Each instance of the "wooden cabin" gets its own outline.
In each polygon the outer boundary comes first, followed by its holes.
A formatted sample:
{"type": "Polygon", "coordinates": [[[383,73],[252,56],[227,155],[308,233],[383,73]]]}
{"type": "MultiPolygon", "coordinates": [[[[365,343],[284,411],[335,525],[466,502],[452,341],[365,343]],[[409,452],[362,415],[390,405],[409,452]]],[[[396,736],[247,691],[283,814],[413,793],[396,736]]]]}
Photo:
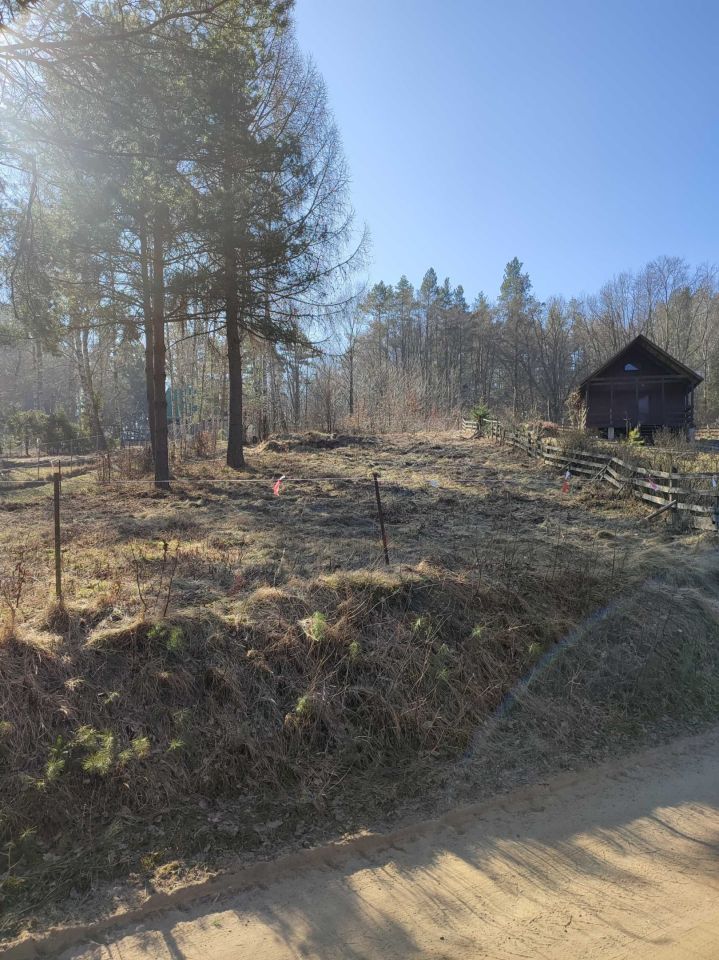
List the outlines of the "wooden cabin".
{"type": "Polygon", "coordinates": [[[587,412],[586,423],[587,429],[598,432],[610,439],[627,433],[631,428],[640,427],[643,435],[649,437],[659,428],[668,428],[692,437],[694,425],[694,391],[703,378],[642,335],[639,335],[583,381],[578,387],[587,412]]]}

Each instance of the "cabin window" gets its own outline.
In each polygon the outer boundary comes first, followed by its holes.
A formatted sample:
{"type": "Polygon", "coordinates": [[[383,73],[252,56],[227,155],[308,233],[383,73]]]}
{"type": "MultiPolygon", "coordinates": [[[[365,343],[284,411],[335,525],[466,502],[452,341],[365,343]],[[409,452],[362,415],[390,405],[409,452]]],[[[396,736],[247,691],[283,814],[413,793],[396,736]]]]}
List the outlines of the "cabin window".
{"type": "Polygon", "coordinates": [[[648,394],[640,395],[638,399],[638,415],[640,418],[644,418],[648,416],[650,411],[650,399],[648,394]]]}
{"type": "Polygon", "coordinates": [[[630,362],[630,363],[625,364],[624,369],[625,372],[638,372],[638,367],[634,364],[630,362]]]}

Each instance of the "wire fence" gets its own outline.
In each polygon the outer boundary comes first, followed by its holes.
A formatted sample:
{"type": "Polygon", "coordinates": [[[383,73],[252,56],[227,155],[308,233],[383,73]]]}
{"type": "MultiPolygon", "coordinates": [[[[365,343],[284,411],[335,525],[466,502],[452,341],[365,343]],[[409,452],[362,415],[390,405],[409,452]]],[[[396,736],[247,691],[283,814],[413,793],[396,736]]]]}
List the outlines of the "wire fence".
{"type": "MultiPolygon", "coordinates": [[[[397,523],[397,514],[406,515],[409,498],[414,499],[421,490],[438,492],[448,479],[416,471],[392,468],[391,479],[385,480],[369,465],[361,475],[348,476],[321,469],[317,475],[273,472],[255,476],[233,476],[214,468],[222,458],[202,457],[188,463],[200,463],[207,469],[182,471],[181,465],[189,462],[177,451],[175,459],[170,491],[185,499],[194,492],[209,494],[240,489],[263,490],[259,498],[255,495],[248,499],[250,526],[263,524],[262,516],[275,498],[287,499],[289,509],[273,513],[271,538],[294,529],[281,550],[306,549],[308,556],[317,551],[313,538],[320,534],[322,524],[331,533],[327,547],[353,551],[373,562],[388,564],[397,560],[388,536],[385,495],[390,496],[391,522],[397,523]],[[314,491],[326,506],[312,506],[314,492],[309,498],[293,496],[297,490],[314,491]],[[303,516],[305,521],[317,515],[319,519],[303,531],[296,523],[303,516]],[[346,492],[335,500],[337,489],[346,492]]],[[[91,514],[97,507],[105,513],[109,502],[91,498],[93,491],[143,491],[153,492],[157,482],[148,472],[152,467],[151,458],[147,458],[144,443],[86,456],[81,460],[69,454],[38,458],[11,465],[20,473],[0,475],[0,504],[4,499],[8,504],[26,489],[51,487],[53,509],[57,597],[63,598],[62,565],[68,524],[73,528],[76,517],[85,508],[77,508],[78,498],[87,499],[91,514]],[[73,506],[68,509],[63,481],[85,475],[90,483],[74,484],[70,490],[73,506]]],[[[451,486],[478,487],[478,477],[451,476],[451,486]]],[[[131,530],[133,524],[125,518],[133,511],[117,501],[118,522],[131,530]]],[[[45,502],[45,493],[38,490],[38,502],[45,502]]],[[[318,551],[328,556],[332,549],[318,551]]],[[[25,497],[25,503],[35,502],[25,497]]]]}
{"type": "MultiPolygon", "coordinates": [[[[500,539],[512,541],[513,509],[511,504],[513,484],[522,485],[521,478],[496,479],[472,468],[462,470],[463,476],[439,466],[434,476],[431,462],[415,470],[391,463],[384,478],[379,467],[365,466],[363,474],[337,475],[325,470],[319,475],[270,472],[255,476],[232,476],[213,469],[213,458],[202,458],[208,470],[173,476],[171,497],[162,494],[146,520],[137,521],[133,491],[154,493],[155,479],[147,474],[143,445],[97,454],[70,470],[68,457],[47,458],[40,479],[0,479],[0,502],[26,487],[51,484],[56,597],[63,600],[63,565],[68,543],[75,543],[78,532],[88,530],[97,516],[114,531],[122,529],[121,543],[131,546],[137,529],[140,542],[183,540],[183,530],[193,530],[193,516],[175,508],[200,493],[213,512],[198,515],[197,529],[214,539],[218,523],[225,528],[230,515],[223,504],[246,503],[242,529],[250,539],[259,538],[251,549],[264,557],[267,551],[301,557],[296,568],[311,567],[319,555],[330,565],[360,558],[360,565],[406,563],[409,557],[422,558],[431,544],[430,553],[456,563],[460,556],[468,561],[491,542],[495,528],[500,539]],[[468,487],[468,496],[481,492],[482,507],[473,518],[463,493],[449,490],[468,487]],[[69,502],[63,492],[63,480],[88,474],[91,482],[72,485],[69,502]],[[246,499],[229,491],[243,489],[263,491],[246,499]],[[179,517],[179,537],[174,531],[172,516],[179,517]],[[298,491],[313,491],[310,496],[296,495],[298,491]],[[88,496],[94,490],[101,492],[101,498],[88,496]],[[78,507],[87,496],[88,508],[78,507]]],[[[631,468],[617,458],[562,450],[557,444],[506,430],[498,421],[467,421],[462,425],[473,435],[483,432],[497,443],[509,443],[572,474],[595,480],[607,480],[616,487],[647,494],[643,498],[694,517],[714,518],[708,509],[693,511],[678,507],[675,501],[687,502],[681,476],[658,473],[647,479],[645,469],[631,468]]],[[[537,510],[546,516],[555,509],[542,504],[537,510]]],[[[47,504],[44,492],[37,501],[47,504]]],[[[70,561],[77,566],[71,547],[70,561]]]]}
{"type": "MultiPolygon", "coordinates": [[[[406,556],[394,554],[388,531],[388,522],[403,522],[396,515],[397,501],[417,493],[418,474],[410,471],[392,474],[392,480],[383,481],[379,473],[372,471],[366,476],[319,475],[315,476],[269,475],[252,477],[204,476],[175,477],[172,482],[174,491],[186,494],[187,490],[212,493],[215,486],[225,490],[240,487],[263,488],[265,495],[262,501],[253,499],[250,504],[254,511],[266,512],[267,499],[282,498],[304,505],[300,510],[306,510],[305,518],[313,516],[313,509],[303,497],[292,498],[293,487],[324,487],[317,495],[325,501],[335,499],[326,486],[350,489],[352,494],[337,501],[339,507],[325,518],[331,532],[330,542],[342,549],[352,540],[351,550],[366,557],[361,566],[378,563],[388,567],[399,560],[406,562],[406,556]],[[385,500],[386,493],[390,496],[392,517],[388,519],[385,500]]],[[[63,481],[67,477],[60,464],[56,464],[47,483],[52,485],[53,534],[56,594],[57,600],[63,600],[63,558],[66,548],[63,544],[67,522],[63,492],[63,481]]],[[[110,493],[114,490],[153,489],[156,481],[149,477],[106,476],[99,476],[95,487],[110,493]]],[[[304,537],[308,555],[317,552],[316,538],[321,523],[319,519],[301,535],[296,526],[282,549],[282,555],[293,549],[303,550],[300,540],[304,537]]],[[[282,514],[276,514],[273,523],[276,532],[289,531],[296,519],[282,514]]],[[[427,491],[438,492],[443,485],[442,480],[429,476],[420,483],[427,491]]],[[[478,478],[452,477],[449,485],[478,487],[478,478]]],[[[157,530],[153,532],[153,539],[166,537],[162,521],[158,520],[157,530]]],[[[126,509],[118,504],[117,519],[122,523],[126,509]]],[[[70,525],[74,525],[75,517],[70,516],[70,525]]],[[[105,455],[105,462],[111,460],[110,455],[105,455]]]]}

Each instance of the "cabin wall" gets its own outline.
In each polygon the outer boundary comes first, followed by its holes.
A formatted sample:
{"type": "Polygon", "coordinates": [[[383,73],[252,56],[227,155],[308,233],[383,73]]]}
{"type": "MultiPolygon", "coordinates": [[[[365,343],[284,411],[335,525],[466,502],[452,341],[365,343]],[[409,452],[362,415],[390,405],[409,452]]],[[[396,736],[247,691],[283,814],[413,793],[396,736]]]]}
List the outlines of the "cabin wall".
{"type": "Polygon", "coordinates": [[[590,382],[585,392],[587,407],[587,425],[591,427],[623,427],[636,425],[678,427],[685,426],[690,387],[682,382],[644,383],[639,378],[625,383],[616,383],[612,386],[599,382],[590,382]]]}

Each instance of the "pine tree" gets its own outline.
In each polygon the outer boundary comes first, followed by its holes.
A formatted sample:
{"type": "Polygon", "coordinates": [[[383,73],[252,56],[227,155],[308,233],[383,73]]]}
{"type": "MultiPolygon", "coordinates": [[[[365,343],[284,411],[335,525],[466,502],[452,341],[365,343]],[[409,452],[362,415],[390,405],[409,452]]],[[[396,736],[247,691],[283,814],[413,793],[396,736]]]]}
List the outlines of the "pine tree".
{"type": "Polygon", "coordinates": [[[499,305],[504,323],[504,341],[505,363],[510,375],[510,382],[512,402],[512,411],[516,415],[523,404],[523,399],[520,395],[523,383],[527,384],[529,391],[529,404],[531,405],[533,381],[533,372],[528,356],[528,340],[531,322],[536,303],[531,294],[531,283],[528,273],[522,273],[522,264],[516,257],[506,265],[499,297],[499,305]]]}

